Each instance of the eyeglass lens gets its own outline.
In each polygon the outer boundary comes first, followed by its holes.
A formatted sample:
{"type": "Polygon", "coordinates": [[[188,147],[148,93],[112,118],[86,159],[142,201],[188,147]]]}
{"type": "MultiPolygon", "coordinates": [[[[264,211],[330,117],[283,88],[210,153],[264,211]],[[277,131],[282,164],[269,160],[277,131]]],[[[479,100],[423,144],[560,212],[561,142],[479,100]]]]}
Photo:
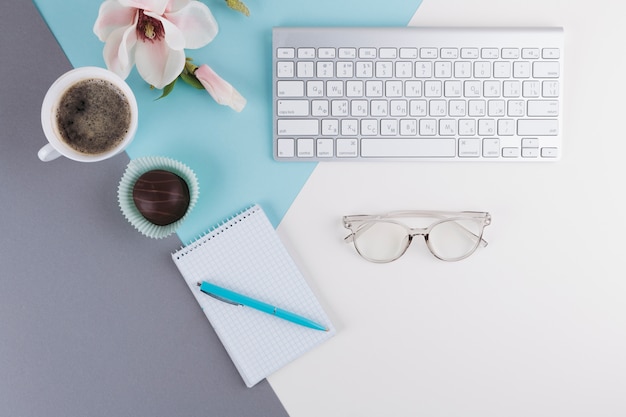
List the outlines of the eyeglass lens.
{"type": "MultiPolygon", "coordinates": [[[[356,250],[365,258],[374,262],[387,262],[395,260],[404,253],[410,243],[409,228],[394,222],[377,221],[364,224],[355,234],[354,243],[356,250]]],[[[474,251],[480,242],[482,231],[482,223],[472,219],[455,219],[442,221],[433,226],[429,234],[427,243],[432,253],[443,260],[454,260],[462,258],[474,251]]]]}
{"type": "Polygon", "coordinates": [[[404,226],[394,223],[381,221],[364,224],[357,232],[354,242],[355,247],[360,254],[367,259],[376,262],[385,262],[393,260],[402,255],[408,246],[409,240],[408,230],[404,226]]]}
{"type": "Polygon", "coordinates": [[[474,220],[457,219],[439,223],[432,228],[428,237],[428,243],[429,247],[434,254],[439,257],[446,260],[453,260],[465,257],[474,251],[480,242],[482,231],[482,224],[474,220]]]}

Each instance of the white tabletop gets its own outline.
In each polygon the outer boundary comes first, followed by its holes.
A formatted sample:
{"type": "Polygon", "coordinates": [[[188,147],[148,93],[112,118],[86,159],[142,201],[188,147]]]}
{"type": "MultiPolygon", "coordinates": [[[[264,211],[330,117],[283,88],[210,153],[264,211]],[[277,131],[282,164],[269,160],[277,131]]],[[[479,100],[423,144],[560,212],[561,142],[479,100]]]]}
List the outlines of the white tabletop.
{"type": "Polygon", "coordinates": [[[626,234],[622,181],[626,178],[623,102],[624,41],[626,33],[619,2],[612,0],[595,2],[544,0],[505,2],[494,0],[424,0],[410,25],[463,26],[564,26],[566,40],[563,153],[561,162],[545,164],[431,163],[319,164],[280,225],[279,231],[339,330],[329,342],[270,377],[270,383],[291,416],[531,416],[626,416],[626,354],[626,276],[623,262],[626,234]],[[352,247],[343,243],[341,216],[403,209],[482,210],[491,212],[494,221],[484,232],[490,245],[460,263],[437,261],[417,239],[402,259],[390,264],[371,264],[359,258],[352,247]]]}

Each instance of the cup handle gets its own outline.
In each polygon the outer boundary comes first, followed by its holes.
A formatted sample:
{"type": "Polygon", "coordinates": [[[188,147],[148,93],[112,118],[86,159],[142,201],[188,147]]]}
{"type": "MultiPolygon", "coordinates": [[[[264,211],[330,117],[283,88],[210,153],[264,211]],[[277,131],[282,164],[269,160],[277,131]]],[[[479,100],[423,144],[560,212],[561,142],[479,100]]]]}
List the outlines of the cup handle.
{"type": "Polygon", "coordinates": [[[61,156],[61,154],[49,143],[44,146],[38,151],[38,156],[40,160],[45,162],[54,160],[55,159],[61,156]]]}

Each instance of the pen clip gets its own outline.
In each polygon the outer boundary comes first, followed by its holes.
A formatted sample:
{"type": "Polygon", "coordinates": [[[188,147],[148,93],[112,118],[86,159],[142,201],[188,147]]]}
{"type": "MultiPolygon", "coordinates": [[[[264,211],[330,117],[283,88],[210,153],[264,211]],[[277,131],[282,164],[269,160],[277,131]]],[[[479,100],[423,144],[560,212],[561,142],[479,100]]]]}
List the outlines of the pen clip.
{"type": "MultiPolygon", "coordinates": [[[[242,304],[238,303],[235,302],[223,297],[218,296],[209,292],[203,291],[201,288],[201,292],[210,296],[220,301],[233,305],[238,306],[242,306],[242,304]]],[[[197,282],[198,287],[202,286],[201,285],[201,283],[197,282]]]]}
{"type": "Polygon", "coordinates": [[[205,292],[204,293],[220,301],[233,305],[238,306],[242,306],[242,304],[238,303],[235,302],[230,300],[216,295],[211,293],[205,292]]]}

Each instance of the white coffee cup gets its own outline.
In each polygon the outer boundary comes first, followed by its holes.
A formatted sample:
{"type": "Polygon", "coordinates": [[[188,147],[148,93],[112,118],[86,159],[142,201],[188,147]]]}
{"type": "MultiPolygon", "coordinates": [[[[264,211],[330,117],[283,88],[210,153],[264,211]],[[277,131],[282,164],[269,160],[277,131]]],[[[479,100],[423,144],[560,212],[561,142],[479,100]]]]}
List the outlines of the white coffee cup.
{"type": "Polygon", "coordinates": [[[42,147],[37,154],[41,161],[50,161],[62,156],[81,162],[95,162],[109,158],[123,151],[132,141],[136,133],[138,122],[138,109],[136,99],[128,84],[120,77],[114,73],[106,69],[98,67],[80,67],[69,71],[62,75],[51,85],[44,98],[41,111],[41,122],[44,133],[49,143],[42,147]],[[95,79],[108,81],[121,90],[127,100],[130,107],[130,122],[125,134],[118,144],[104,152],[88,154],[78,151],[69,145],[63,138],[57,122],[57,110],[62,97],[71,87],[80,82],[89,79],[95,79]]]}

